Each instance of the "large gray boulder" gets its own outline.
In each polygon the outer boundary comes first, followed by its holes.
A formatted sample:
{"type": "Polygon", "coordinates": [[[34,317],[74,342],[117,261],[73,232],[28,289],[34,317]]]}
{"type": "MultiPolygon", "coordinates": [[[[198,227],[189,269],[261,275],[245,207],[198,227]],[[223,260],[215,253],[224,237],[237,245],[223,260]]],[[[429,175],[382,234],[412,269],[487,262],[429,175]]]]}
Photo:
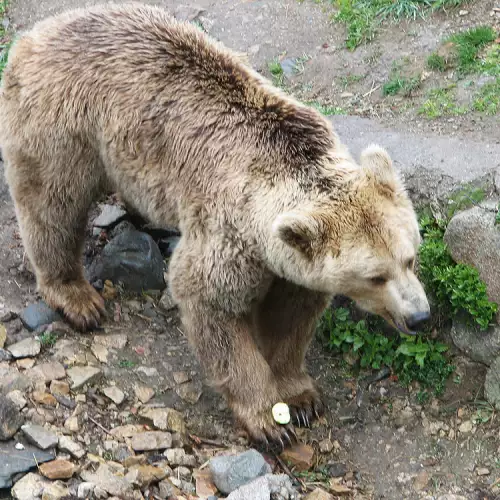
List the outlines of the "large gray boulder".
{"type": "Polygon", "coordinates": [[[500,353],[500,326],[495,325],[489,328],[485,331],[480,330],[479,326],[474,321],[466,321],[466,317],[460,316],[453,320],[451,335],[454,344],[470,358],[473,360],[484,364],[490,366],[500,353]]]}
{"type": "Polygon", "coordinates": [[[500,227],[495,226],[495,218],[497,210],[495,202],[489,201],[473,208],[466,210],[455,215],[450,222],[445,233],[444,239],[455,262],[468,264],[476,267],[482,279],[486,283],[490,300],[500,304],[500,227]]]}

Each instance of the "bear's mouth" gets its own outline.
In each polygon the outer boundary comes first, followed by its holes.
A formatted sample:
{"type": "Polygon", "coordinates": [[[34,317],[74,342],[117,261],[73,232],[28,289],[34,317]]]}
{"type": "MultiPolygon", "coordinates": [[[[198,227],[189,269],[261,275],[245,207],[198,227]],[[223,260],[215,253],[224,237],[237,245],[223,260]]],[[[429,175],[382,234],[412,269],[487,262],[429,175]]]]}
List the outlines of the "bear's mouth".
{"type": "Polygon", "coordinates": [[[403,319],[403,324],[401,324],[395,320],[394,316],[388,311],[386,309],[387,318],[386,318],[390,324],[400,332],[407,335],[415,336],[418,333],[412,330],[410,330],[403,319]]]}

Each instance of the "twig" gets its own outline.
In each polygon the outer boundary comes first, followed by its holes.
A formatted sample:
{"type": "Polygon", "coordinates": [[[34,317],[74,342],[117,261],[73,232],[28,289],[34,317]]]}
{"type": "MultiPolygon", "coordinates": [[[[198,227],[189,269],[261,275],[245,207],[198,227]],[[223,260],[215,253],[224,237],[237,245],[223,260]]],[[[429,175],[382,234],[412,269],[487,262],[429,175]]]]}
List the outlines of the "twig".
{"type": "Polygon", "coordinates": [[[89,420],[99,427],[102,430],[107,434],[111,436],[116,437],[108,430],[104,427],[98,422],[94,419],[92,417],[88,416],[89,420]]]}
{"type": "Polygon", "coordinates": [[[33,457],[38,471],[40,470],[39,468],[39,464],[36,457],[35,453],[33,453],[33,457]]]}
{"type": "Polygon", "coordinates": [[[190,439],[199,445],[201,444],[205,444],[207,445],[221,447],[226,448],[222,442],[220,441],[204,438],[199,437],[192,434],[189,434],[190,439]]]}
{"type": "Polygon", "coordinates": [[[374,87],[369,91],[363,95],[363,99],[364,98],[370,95],[381,87],[381,84],[378,85],[374,87]]]}
{"type": "Polygon", "coordinates": [[[305,483],[292,472],[285,463],[277,454],[273,452],[273,454],[279,464],[284,471],[292,480],[292,482],[299,483],[305,493],[308,489],[305,483]]]}

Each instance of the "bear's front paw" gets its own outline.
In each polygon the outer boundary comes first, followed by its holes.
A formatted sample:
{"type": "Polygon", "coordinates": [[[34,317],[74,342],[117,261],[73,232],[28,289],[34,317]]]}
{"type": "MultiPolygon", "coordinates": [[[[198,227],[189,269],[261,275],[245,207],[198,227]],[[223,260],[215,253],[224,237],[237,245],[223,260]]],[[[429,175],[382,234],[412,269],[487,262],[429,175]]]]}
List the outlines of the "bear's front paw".
{"type": "Polygon", "coordinates": [[[285,400],[289,406],[292,419],[292,422],[300,427],[309,427],[312,421],[319,418],[325,412],[325,406],[317,390],[313,389],[314,390],[307,390],[298,395],[285,400]]]}
{"type": "Polygon", "coordinates": [[[293,445],[293,440],[298,441],[293,425],[289,424],[285,425],[278,424],[274,419],[271,406],[268,410],[256,413],[250,410],[244,411],[235,411],[235,415],[238,422],[246,431],[251,441],[269,448],[277,448],[282,451],[285,447],[293,445]]]}

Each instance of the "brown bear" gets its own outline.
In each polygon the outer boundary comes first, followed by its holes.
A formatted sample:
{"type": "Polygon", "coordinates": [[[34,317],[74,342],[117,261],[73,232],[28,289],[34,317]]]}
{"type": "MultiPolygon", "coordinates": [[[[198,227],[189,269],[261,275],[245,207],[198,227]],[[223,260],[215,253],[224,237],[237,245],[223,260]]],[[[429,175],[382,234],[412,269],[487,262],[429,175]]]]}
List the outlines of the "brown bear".
{"type": "Polygon", "coordinates": [[[413,207],[386,151],[374,145],[364,150],[357,165],[322,115],[277,89],[248,65],[244,58],[216,43],[194,26],[178,22],[160,8],[137,4],[92,7],[63,13],[39,23],[15,43],[9,56],[0,96],[0,143],[6,163],[6,175],[15,206],[25,248],[36,273],[38,289],[51,307],[62,310],[70,322],[83,330],[97,325],[104,307],[101,297],[84,278],[81,255],[87,211],[100,192],[113,190],[157,226],[177,225],[183,234],[170,263],[169,286],[180,311],[185,331],[212,384],[226,396],[233,413],[254,439],[282,441],[294,427],[277,425],[270,411],[276,402],[288,402],[295,422],[307,424],[323,410],[323,404],[303,361],[319,317],[335,293],[350,297],[366,310],[380,315],[406,333],[430,315],[425,293],[413,271],[420,236],[413,207]]]}

